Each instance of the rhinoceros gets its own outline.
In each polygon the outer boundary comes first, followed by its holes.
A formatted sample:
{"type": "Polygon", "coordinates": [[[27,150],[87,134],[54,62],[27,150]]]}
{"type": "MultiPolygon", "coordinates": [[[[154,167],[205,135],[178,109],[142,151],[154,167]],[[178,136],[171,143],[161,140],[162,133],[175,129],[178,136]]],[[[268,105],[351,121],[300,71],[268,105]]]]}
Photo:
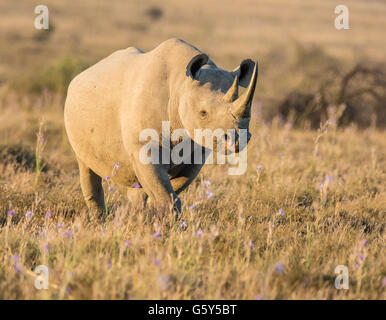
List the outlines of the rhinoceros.
{"type": "MultiPolygon", "coordinates": [[[[167,205],[181,212],[181,203],[178,196],[194,179],[204,164],[191,162],[177,164],[169,163],[143,163],[139,156],[143,142],[139,141],[139,135],[144,130],[150,128],[161,134],[163,121],[169,121],[171,130],[183,128],[193,140],[191,152],[205,152],[206,146],[195,142],[193,136],[193,131],[198,128],[214,130],[218,128],[235,130],[248,129],[251,115],[251,106],[257,79],[257,63],[249,59],[243,60],[239,66],[231,72],[218,67],[207,55],[192,45],[180,39],[169,39],[147,53],[139,49],[132,47],[117,51],[76,76],[70,83],[66,99],[64,114],[65,128],[79,166],[81,188],[87,206],[92,210],[105,211],[105,206],[102,179],[110,177],[114,182],[128,187],[128,197],[134,203],[146,203],[147,199],[156,206],[167,205]],[[246,88],[239,96],[239,86],[246,88]],[[114,164],[119,167],[111,175],[114,164]]],[[[236,153],[240,151],[237,147],[238,141],[236,133],[234,144],[236,153]]],[[[157,145],[161,149],[165,147],[165,143],[157,145]]],[[[170,149],[165,151],[169,153],[173,146],[172,142],[170,149]]],[[[251,136],[248,130],[248,141],[251,136]]]]}

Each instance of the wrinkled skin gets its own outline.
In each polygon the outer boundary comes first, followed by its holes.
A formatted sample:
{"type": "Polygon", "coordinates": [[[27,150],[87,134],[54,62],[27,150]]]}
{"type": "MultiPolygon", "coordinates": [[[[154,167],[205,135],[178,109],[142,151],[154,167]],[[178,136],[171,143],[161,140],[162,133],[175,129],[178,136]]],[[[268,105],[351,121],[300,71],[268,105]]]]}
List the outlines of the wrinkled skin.
{"type": "MultiPolygon", "coordinates": [[[[191,45],[179,39],[170,39],[161,44],[153,50],[146,53],[132,47],[117,51],[80,74],[74,79],[69,86],[64,115],[66,131],[79,165],[81,188],[88,207],[93,210],[104,211],[104,199],[102,181],[106,176],[111,176],[115,163],[119,163],[120,168],[111,180],[128,187],[128,196],[134,204],[142,206],[147,197],[154,204],[167,206],[173,204],[175,209],[182,210],[178,194],[190,184],[202,168],[202,164],[143,164],[139,159],[140,150],[144,143],[139,141],[140,131],[149,128],[155,129],[161,138],[161,129],[162,121],[170,121],[171,130],[184,128],[193,139],[193,129],[231,129],[248,128],[250,116],[250,108],[255,82],[250,84],[255,65],[251,60],[244,60],[238,68],[231,72],[218,68],[207,56],[191,45]],[[236,86],[252,87],[252,94],[247,105],[240,114],[240,108],[236,109],[233,102],[238,96],[236,91],[229,97],[230,89],[237,79],[236,86]],[[138,182],[143,188],[131,188],[138,182]]],[[[193,142],[191,151],[204,152],[205,146],[193,142]]],[[[237,146],[238,141],[233,141],[233,146],[238,153],[237,146]]]]}

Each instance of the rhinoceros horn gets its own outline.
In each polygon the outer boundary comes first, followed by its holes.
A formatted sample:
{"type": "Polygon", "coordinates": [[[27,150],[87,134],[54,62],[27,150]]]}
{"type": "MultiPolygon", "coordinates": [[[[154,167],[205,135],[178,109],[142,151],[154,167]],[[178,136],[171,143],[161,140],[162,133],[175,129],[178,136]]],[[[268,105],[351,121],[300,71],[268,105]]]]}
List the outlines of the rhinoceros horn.
{"type": "MultiPolygon", "coordinates": [[[[232,109],[232,113],[235,117],[239,118],[244,117],[250,117],[251,106],[254,93],[257,79],[257,63],[255,63],[255,64],[252,76],[249,84],[245,92],[238,98],[234,101],[231,103],[233,104],[232,109]]],[[[231,90],[235,91],[234,86],[237,81],[236,79],[234,83],[232,86],[225,95],[230,95],[231,90]]]]}

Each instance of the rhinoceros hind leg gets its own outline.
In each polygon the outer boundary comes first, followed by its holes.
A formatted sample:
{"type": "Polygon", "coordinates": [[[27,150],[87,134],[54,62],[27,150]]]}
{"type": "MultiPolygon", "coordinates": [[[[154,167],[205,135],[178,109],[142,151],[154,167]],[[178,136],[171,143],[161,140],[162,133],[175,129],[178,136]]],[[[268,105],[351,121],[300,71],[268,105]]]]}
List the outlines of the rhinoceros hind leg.
{"type": "Polygon", "coordinates": [[[129,200],[133,206],[135,208],[139,209],[143,209],[145,206],[148,196],[145,191],[141,188],[128,188],[127,193],[129,200]]]}
{"type": "Polygon", "coordinates": [[[102,180],[100,176],[99,176],[89,168],[79,159],[77,159],[79,167],[80,175],[80,182],[83,195],[86,203],[88,207],[91,211],[95,211],[100,213],[105,211],[105,207],[104,196],[102,185],[102,180]]]}

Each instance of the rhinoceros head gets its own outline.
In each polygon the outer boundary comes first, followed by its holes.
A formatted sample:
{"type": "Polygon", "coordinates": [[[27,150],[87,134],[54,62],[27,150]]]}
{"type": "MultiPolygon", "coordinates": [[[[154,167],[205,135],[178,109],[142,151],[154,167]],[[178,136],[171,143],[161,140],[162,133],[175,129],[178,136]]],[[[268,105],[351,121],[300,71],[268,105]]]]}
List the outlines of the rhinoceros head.
{"type": "MultiPolygon", "coordinates": [[[[236,134],[233,142],[227,134],[220,138],[219,145],[223,146],[221,151],[233,151],[237,153],[241,151],[243,147],[239,143],[239,137],[240,129],[248,129],[247,142],[250,139],[249,126],[251,115],[251,106],[256,84],[258,70],[256,63],[249,59],[243,61],[240,66],[231,72],[218,68],[214,63],[209,60],[207,54],[198,54],[188,63],[186,71],[185,88],[180,96],[179,109],[180,120],[190,136],[194,140],[193,135],[194,129],[209,129],[213,132],[217,129],[222,129],[225,133],[230,129],[234,129],[236,134]],[[239,96],[239,86],[246,88],[243,93],[239,96]]],[[[217,147],[217,142],[213,144],[217,147]]],[[[212,148],[216,151],[216,147],[212,148]]]]}

